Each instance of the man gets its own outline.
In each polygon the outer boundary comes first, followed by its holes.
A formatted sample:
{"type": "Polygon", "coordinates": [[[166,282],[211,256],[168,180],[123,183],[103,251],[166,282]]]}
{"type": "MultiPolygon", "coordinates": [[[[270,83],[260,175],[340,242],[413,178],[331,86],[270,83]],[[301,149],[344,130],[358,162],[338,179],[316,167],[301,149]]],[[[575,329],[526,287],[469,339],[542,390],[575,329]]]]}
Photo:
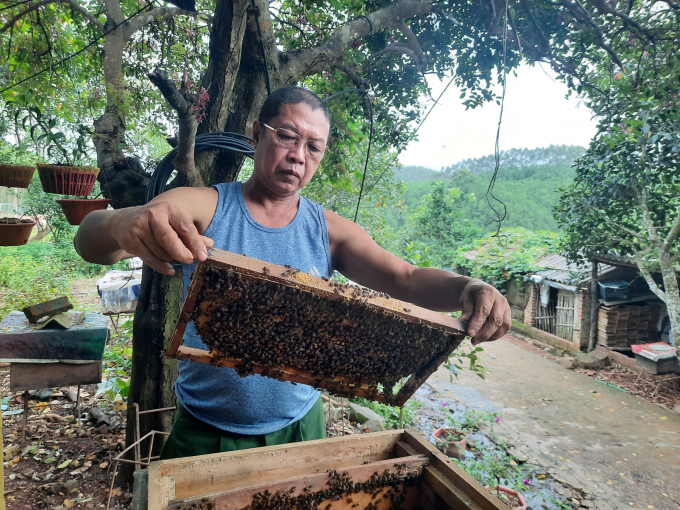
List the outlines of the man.
{"type": "MultiPolygon", "coordinates": [[[[362,285],[417,305],[440,311],[463,311],[462,319],[469,321],[468,333],[475,343],[497,339],[506,334],[511,326],[510,309],[504,297],[489,284],[439,269],[414,267],[378,246],[361,227],[297,194],[312,178],[326,150],[331,118],[324,104],[314,93],[298,87],[287,87],[274,91],[265,102],[253,126],[254,172],[246,182],[225,183],[209,188],[182,188],[168,191],[146,205],[111,211],[95,211],[85,218],[74,241],[77,251],[87,261],[110,265],[126,257],[139,256],[152,268],[164,274],[174,274],[170,261],[182,262],[185,292],[196,260],[206,260],[206,244],[277,264],[287,264],[318,276],[330,277],[335,270],[362,285]]],[[[318,392],[311,387],[278,381],[257,375],[240,378],[234,370],[182,360],[175,390],[179,404],[173,428],[161,454],[164,459],[321,438],[325,437],[323,411],[318,392]]],[[[184,337],[184,345],[207,349],[190,323],[184,337]]]]}

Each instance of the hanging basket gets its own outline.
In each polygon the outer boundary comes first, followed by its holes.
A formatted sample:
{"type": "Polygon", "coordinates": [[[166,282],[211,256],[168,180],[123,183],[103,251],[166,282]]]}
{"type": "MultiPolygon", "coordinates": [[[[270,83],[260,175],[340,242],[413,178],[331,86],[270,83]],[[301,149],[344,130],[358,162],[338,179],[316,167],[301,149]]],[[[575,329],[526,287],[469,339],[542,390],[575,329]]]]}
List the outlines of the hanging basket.
{"type": "Polygon", "coordinates": [[[13,218],[0,218],[0,246],[18,246],[25,245],[28,241],[33,229],[37,223],[33,220],[13,218]]]}
{"type": "Polygon", "coordinates": [[[35,165],[21,165],[0,163],[0,186],[19,188],[27,188],[29,185],[34,175],[36,169],[35,165]]]}
{"type": "Polygon", "coordinates": [[[43,189],[46,193],[50,193],[66,195],[85,196],[89,195],[92,191],[100,168],[88,166],[69,166],[42,164],[38,164],[37,167],[43,189]]]}
{"type": "Polygon", "coordinates": [[[60,199],[55,201],[60,205],[69,224],[74,225],[80,225],[85,216],[91,212],[97,210],[104,210],[113,201],[110,199],[60,199]]]}

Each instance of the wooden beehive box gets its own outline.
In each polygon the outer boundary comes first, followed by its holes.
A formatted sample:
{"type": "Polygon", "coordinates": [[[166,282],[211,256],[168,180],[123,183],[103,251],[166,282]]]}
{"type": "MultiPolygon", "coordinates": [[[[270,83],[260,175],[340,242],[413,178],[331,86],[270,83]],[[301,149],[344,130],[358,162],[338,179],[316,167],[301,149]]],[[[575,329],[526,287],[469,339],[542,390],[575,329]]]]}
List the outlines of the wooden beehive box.
{"type": "Polygon", "coordinates": [[[384,294],[315,277],[286,266],[280,266],[218,249],[209,249],[207,261],[199,262],[166,355],[235,369],[242,375],[256,373],[279,379],[326,389],[340,396],[360,396],[401,406],[440,364],[445,361],[465,337],[466,324],[448,316],[394,299],[384,294]],[[181,346],[186,326],[191,320],[210,351],[181,346]],[[392,389],[405,378],[409,378],[396,394],[392,389]]]}
{"type": "Polygon", "coordinates": [[[212,508],[216,510],[271,510],[275,509],[294,510],[318,508],[322,510],[385,510],[393,508],[404,510],[510,510],[507,506],[490,493],[469,475],[417,433],[403,430],[394,430],[379,433],[341,437],[170,460],[152,462],[149,469],[148,509],[152,510],[212,508]]]}

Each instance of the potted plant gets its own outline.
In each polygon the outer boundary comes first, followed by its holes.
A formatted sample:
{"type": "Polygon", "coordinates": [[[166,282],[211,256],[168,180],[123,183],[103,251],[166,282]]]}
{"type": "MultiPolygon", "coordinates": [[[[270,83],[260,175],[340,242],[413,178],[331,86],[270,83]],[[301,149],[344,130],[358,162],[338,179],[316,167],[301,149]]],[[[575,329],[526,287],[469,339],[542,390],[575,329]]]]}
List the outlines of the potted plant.
{"type": "Polygon", "coordinates": [[[433,433],[434,440],[436,445],[445,455],[459,459],[463,458],[465,453],[469,432],[452,428],[440,428],[433,433]]]}
{"type": "Polygon", "coordinates": [[[111,199],[97,198],[90,199],[88,198],[78,198],[74,199],[59,199],[55,201],[60,205],[69,224],[74,225],[80,225],[80,224],[86,215],[93,211],[106,209],[112,201],[111,199]]]}
{"type": "Polygon", "coordinates": [[[0,163],[0,186],[19,188],[27,188],[29,185],[34,175],[36,169],[35,165],[25,165],[4,163],[0,163]]]}
{"type": "Polygon", "coordinates": [[[497,485],[494,486],[492,491],[496,496],[513,510],[525,510],[528,506],[526,501],[520,492],[514,490],[507,487],[497,485]]]}
{"type": "Polygon", "coordinates": [[[18,246],[25,245],[28,241],[33,228],[37,222],[31,219],[13,218],[0,218],[0,246],[18,246]]]}
{"type": "Polygon", "coordinates": [[[91,193],[100,170],[94,166],[82,165],[88,158],[88,145],[91,135],[91,130],[85,126],[81,125],[76,126],[76,133],[70,133],[68,138],[63,132],[56,130],[60,120],[44,115],[36,106],[30,110],[30,118],[36,122],[31,128],[31,136],[35,137],[37,133],[42,132],[34,141],[44,144],[48,157],[56,156],[60,162],[55,164],[37,164],[38,172],[44,192],[65,195],[86,196],[91,193]]]}
{"type": "Polygon", "coordinates": [[[526,510],[527,504],[521,493],[510,488],[501,485],[501,479],[507,478],[512,466],[509,465],[510,457],[499,458],[494,454],[490,454],[486,461],[488,473],[490,478],[494,479],[496,483],[492,489],[486,487],[501,500],[514,510],[526,510]]]}

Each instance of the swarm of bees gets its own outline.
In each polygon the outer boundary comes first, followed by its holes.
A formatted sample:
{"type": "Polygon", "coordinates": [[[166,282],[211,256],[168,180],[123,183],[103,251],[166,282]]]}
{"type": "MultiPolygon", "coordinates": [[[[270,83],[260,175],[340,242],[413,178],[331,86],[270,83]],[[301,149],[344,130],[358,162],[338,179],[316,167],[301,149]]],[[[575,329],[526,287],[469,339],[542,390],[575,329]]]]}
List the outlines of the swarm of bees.
{"type": "Polygon", "coordinates": [[[420,472],[403,467],[397,469],[397,473],[391,473],[389,469],[382,474],[375,472],[369,480],[361,482],[355,482],[347,472],[339,473],[335,470],[329,471],[330,478],[327,484],[328,486],[316,491],[309,490],[314,486],[305,487],[298,496],[294,496],[295,488],[288,490],[281,490],[273,493],[268,490],[255,494],[251,503],[242,510],[328,510],[334,505],[328,503],[322,507],[321,504],[326,501],[338,501],[345,499],[347,504],[346,508],[353,509],[361,506],[353,500],[351,495],[356,493],[365,492],[371,495],[374,501],[369,502],[362,510],[374,510],[378,508],[377,503],[383,499],[389,499],[391,503],[391,509],[400,510],[406,497],[405,488],[417,484],[420,478],[420,472]]]}
{"type": "Polygon", "coordinates": [[[214,510],[215,506],[214,503],[206,498],[200,500],[202,501],[195,502],[190,504],[183,503],[175,510],[214,510]]]}
{"type": "MultiPolygon", "coordinates": [[[[259,278],[225,268],[208,267],[202,277],[203,283],[191,317],[202,339],[216,358],[243,360],[236,370],[242,377],[251,374],[255,364],[266,368],[268,376],[276,378],[284,370],[304,375],[316,381],[324,381],[324,387],[341,395],[351,395],[350,385],[363,385],[373,391],[390,396],[394,385],[405,376],[423,374],[435,360],[440,360],[454,350],[462,339],[461,335],[430,327],[426,324],[407,320],[384,307],[378,307],[368,302],[370,298],[390,299],[389,295],[333,281],[328,282],[333,293],[342,294],[342,298],[330,299],[296,285],[288,285],[266,278],[270,272],[264,267],[259,278]],[[338,382],[337,387],[329,388],[326,383],[330,380],[338,382]]],[[[282,277],[293,277],[299,270],[286,265],[282,277]]]]}

